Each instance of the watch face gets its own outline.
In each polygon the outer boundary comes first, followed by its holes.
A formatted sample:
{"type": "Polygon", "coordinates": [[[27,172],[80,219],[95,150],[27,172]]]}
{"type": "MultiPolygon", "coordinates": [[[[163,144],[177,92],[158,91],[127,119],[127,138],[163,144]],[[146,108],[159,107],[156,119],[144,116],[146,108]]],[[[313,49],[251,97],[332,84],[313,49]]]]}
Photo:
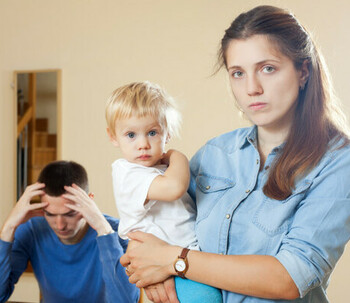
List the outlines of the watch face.
{"type": "Polygon", "coordinates": [[[175,269],[179,272],[183,272],[185,270],[186,266],[185,262],[183,261],[185,260],[178,260],[175,264],[175,269]]]}

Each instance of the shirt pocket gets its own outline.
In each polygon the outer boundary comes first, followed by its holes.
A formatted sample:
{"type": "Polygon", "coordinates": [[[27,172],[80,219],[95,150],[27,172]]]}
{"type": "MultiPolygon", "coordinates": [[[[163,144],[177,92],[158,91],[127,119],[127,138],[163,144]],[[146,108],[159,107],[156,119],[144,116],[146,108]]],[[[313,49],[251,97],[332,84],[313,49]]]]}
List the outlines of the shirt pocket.
{"type": "Polygon", "coordinates": [[[197,223],[206,218],[207,218],[210,213],[219,200],[224,196],[227,191],[235,185],[235,182],[227,178],[215,176],[201,173],[196,178],[196,183],[197,187],[196,190],[197,212],[197,223]]]}
{"type": "Polygon", "coordinates": [[[286,199],[281,201],[272,199],[264,196],[263,201],[255,213],[253,217],[253,224],[266,233],[267,235],[272,236],[285,232],[289,227],[293,219],[295,213],[300,203],[303,199],[307,191],[310,187],[312,185],[312,181],[308,180],[304,180],[299,184],[293,192],[291,196],[286,199]]]}

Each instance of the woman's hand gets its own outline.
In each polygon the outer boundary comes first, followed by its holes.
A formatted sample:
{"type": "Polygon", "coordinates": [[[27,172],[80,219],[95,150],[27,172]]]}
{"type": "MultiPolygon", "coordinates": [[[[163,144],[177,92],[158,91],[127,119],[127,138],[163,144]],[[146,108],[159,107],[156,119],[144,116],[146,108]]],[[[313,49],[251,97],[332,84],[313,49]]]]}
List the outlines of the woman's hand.
{"type": "Polygon", "coordinates": [[[151,285],[145,288],[144,289],[145,292],[149,300],[156,303],[179,303],[176,292],[175,287],[174,278],[171,277],[164,281],[165,282],[154,284],[156,285],[151,285]]]}
{"type": "Polygon", "coordinates": [[[9,242],[13,241],[15,231],[19,225],[23,224],[31,218],[37,216],[44,216],[43,210],[48,204],[47,202],[35,203],[31,203],[31,200],[36,196],[41,196],[45,194],[43,190],[46,184],[40,183],[35,183],[27,187],[22,195],[18,201],[5,222],[3,227],[1,231],[1,240],[9,242]]]}
{"type": "Polygon", "coordinates": [[[120,261],[123,266],[127,268],[130,282],[136,284],[137,287],[145,287],[159,283],[164,281],[176,273],[172,264],[180,253],[181,249],[180,247],[172,246],[152,235],[144,232],[136,231],[138,232],[129,233],[128,236],[131,240],[138,241],[139,245],[127,250],[126,254],[121,257],[120,261]]]}
{"type": "Polygon", "coordinates": [[[78,212],[82,215],[88,224],[96,231],[99,236],[106,234],[114,230],[112,228],[96,204],[92,199],[92,194],[88,194],[81,188],[75,184],[71,186],[65,186],[64,189],[68,192],[62,195],[62,196],[72,202],[65,204],[65,206],[78,212]]]}

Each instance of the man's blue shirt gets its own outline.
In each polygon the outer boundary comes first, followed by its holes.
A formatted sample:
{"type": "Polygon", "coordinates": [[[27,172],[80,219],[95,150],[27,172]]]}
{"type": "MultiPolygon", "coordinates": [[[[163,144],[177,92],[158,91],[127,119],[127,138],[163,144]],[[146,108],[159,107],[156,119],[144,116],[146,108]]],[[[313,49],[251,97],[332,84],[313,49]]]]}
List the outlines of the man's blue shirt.
{"type": "MultiPolygon", "coordinates": [[[[28,261],[30,261],[39,284],[43,302],[75,302],[93,303],[100,302],[137,302],[139,297],[139,291],[134,285],[130,284],[124,268],[119,261],[127,246],[127,241],[120,239],[117,232],[103,236],[97,237],[96,231],[90,227],[82,240],[76,244],[66,245],[61,242],[43,217],[36,217],[21,225],[16,230],[14,242],[12,243],[0,240],[0,302],[5,302],[12,292],[15,284],[27,266],[28,261]]],[[[118,229],[119,220],[112,217],[106,216],[106,218],[114,230],[118,229]]]]}
{"type": "MultiPolygon", "coordinates": [[[[275,256],[287,270],[297,286],[301,297],[293,302],[328,302],[326,293],[329,277],[342,253],[350,235],[350,146],[339,148],[341,142],[331,146],[318,165],[301,178],[297,180],[291,196],[282,201],[271,199],[263,194],[263,188],[275,159],[283,148],[283,144],[274,149],[267,158],[262,169],[260,169],[260,157],[256,147],[257,133],[256,127],[240,129],[220,136],[211,140],[197,152],[190,162],[191,174],[190,194],[197,204],[196,234],[202,251],[233,255],[245,255],[250,254],[275,256]]],[[[223,291],[224,302],[292,302],[288,301],[261,299],[223,291]]]]}

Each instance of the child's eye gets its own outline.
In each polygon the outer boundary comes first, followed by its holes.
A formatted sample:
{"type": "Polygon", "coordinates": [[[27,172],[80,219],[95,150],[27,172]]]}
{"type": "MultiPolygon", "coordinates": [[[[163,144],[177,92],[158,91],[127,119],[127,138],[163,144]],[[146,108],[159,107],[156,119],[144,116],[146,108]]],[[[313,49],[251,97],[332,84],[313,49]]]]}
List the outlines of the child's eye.
{"type": "Polygon", "coordinates": [[[157,131],[153,130],[152,130],[148,133],[150,137],[151,136],[155,136],[157,133],[157,131]]]}
{"type": "Polygon", "coordinates": [[[235,71],[232,73],[232,77],[235,78],[241,78],[243,76],[243,72],[241,71],[235,71]]]}
{"type": "Polygon", "coordinates": [[[127,137],[132,139],[133,138],[135,137],[135,133],[133,132],[129,132],[128,134],[127,132],[127,137]]]}

